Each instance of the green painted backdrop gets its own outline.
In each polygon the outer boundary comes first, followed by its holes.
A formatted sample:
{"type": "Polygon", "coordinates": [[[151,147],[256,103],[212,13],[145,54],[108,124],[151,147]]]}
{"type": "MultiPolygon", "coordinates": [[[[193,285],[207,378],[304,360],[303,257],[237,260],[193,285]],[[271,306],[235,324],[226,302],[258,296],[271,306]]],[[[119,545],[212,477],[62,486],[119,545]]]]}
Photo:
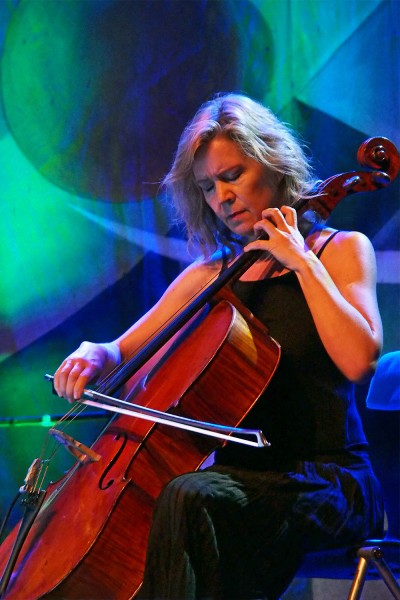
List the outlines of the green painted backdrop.
{"type": "MultiPolygon", "coordinates": [[[[65,403],[53,395],[42,374],[54,371],[63,357],[85,339],[101,341],[113,338],[148,308],[189,260],[180,230],[173,226],[157,185],[167,170],[181,130],[199,104],[217,91],[240,90],[268,104],[277,114],[294,126],[307,143],[321,178],[358,167],[355,156],[359,144],[367,137],[383,134],[399,145],[399,2],[395,0],[137,0],[133,2],[113,0],[2,0],[0,7],[1,94],[0,125],[0,247],[1,267],[0,290],[0,417],[0,511],[2,515],[31,462],[40,452],[48,424],[20,424],[23,416],[29,421],[66,410],[65,403]]],[[[397,182],[383,192],[346,199],[331,218],[334,226],[361,230],[371,237],[377,253],[379,277],[378,293],[385,329],[385,352],[399,348],[399,186],[397,182]]],[[[96,420],[75,425],[73,435],[87,442],[101,423],[96,420]]],[[[69,456],[58,453],[53,473],[58,477],[69,465],[69,456]]]]}

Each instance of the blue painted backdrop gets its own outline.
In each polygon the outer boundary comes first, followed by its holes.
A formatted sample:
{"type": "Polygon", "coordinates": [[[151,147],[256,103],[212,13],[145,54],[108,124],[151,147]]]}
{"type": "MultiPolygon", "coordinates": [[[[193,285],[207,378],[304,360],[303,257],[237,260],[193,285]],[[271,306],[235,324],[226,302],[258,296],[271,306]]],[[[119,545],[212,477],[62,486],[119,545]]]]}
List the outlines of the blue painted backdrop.
{"type": "MultiPolygon", "coordinates": [[[[4,513],[10,499],[20,484],[31,461],[40,453],[46,430],[35,424],[18,425],[14,418],[29,417],[29,421],[66,410],[65,403],[53,396],[42,374],[54,371],[62,359],[84,339],[103,341],[113,338],[153,304],[167,285],[189,260],[180,231],[172,225],[157,184],[167,170],[181,130],[200,103],[217,91],[240,90],[268,104],[278,115],[293,125],[307,142],[320,178],[356,168],[356,150],[364,138],[383,134],[399,145],[399,2],[395,0],[182,0],[92,0],[7,0],[0,3],[1,98],[0,123],[1,232],[0,327],[1,344],[0,515],[4,513]]],[[[385,352],[399,348],[399,182],[384,191],[345,199],[331,219],[332,226],[361,230],[372,239],[378,258],[378,291],[385,331],[385,352]]],[[[76,424],[72,434],[84,441],[91,437],[100,423],[76,424]]],[[[53,470],[57,477],[69,466],[69,456],[59,453],[53,470]]]]}

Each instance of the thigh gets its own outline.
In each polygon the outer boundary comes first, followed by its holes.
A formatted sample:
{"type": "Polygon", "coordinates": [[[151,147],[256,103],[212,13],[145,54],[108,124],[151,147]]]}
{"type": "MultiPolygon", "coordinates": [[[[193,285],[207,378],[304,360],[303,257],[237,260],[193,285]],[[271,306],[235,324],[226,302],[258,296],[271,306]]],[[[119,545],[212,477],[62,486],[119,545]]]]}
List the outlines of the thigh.
{"type": "Polygon", "coordinates": [[[267,593],[268,598],[277,598],[292,578],[300,563],[298,532],[288,526],[290,509],[297,492],[293,489],[284,494],[279,493],[287,479],[284,474],[271,472],[261,473],[225,467],[216,467],[205,471],[182,475],[170,482],[161,493],[155,510],[149,543],[146,582],[147,590],[149,585],[150,571],[157,572],[157,590],[153,597],[184,598],[260,598],[262,593],[267,593]]]}
{"type": "Polygon", "coordinates": [[[161,493],[156,506],[149,543],[149,565],[153,562],[153,572],[157,566],[159,585],[161,573],[164,580],[162,587],[172,589],[179,581],[180,588],[164,596],[160,590],[157,597],[184,598],[257,598],[264,594],[270,599],[278,598],[293,578],[306,551],[355,539],[360,530],[365,531],[372,527],[379,510],[372,509],[375,488],[368,472],[342,469],[336,466],[301,462],[292,472],[252,471],[216,465],[206,470],[180,476],[169,483],[161,493]]]}
{"type": "Polygon", "coordinates": [[[309,551],[356,542],[361,538],[378,536],[382,534],[384,516],[382,495],[379,483],[370,467],[364,464],[357,464],[344,467],[333,463],[311,462],[300,462],[293,473],[287,475],[299,484],[299,493],[292,506],[290,519],[294,526],[302,531],[304,551],[309,551]]]}

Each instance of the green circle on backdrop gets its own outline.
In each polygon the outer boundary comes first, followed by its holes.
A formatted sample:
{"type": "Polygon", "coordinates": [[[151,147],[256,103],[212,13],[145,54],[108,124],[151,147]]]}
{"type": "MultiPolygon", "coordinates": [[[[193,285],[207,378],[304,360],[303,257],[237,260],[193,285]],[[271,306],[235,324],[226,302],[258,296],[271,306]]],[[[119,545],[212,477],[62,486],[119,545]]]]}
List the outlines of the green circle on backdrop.
{"type": "Polygon", "coordinates": [[[272,55],[269,32],[261,16],[249,0],[216,2],[176,0],[124,2],[119,0],[69,1],[23,0],[15,9],[7,31],[2,62],[2,89],[4,109],[9,128],[21,149],[41,174],[57,186],[82,197],[113,201],[123,201],[155,196],[159,181],[167,171],[181,131],[198,106],[218,91],[241,90],[261,99],[265,93],[271,69],[272,55]]]}

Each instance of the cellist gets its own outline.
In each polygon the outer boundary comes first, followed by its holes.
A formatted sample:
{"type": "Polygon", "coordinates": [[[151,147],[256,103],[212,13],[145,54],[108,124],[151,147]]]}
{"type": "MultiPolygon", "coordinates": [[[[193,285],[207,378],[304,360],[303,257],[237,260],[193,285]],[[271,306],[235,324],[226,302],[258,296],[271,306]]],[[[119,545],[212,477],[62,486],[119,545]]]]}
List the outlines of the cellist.
{"type": "Polygon", "coordinates": [[[182,134],[170,172],[163,182],[187,228],[189,239],[201,245],[204,255],[192,263],[169,287],[156,305],[117,340],[107,343],[85,342],[61,363],[54,380],[57,393],[71,402],[80,398],[86,385],[130,356],[242,251],[263,250],[262,256],[233,285],[234,294],[264,323],[282,348],[282,358],[270,384],[244,421],[242,426],[261,429],[272,445],[263,449],[227,444],[216,452],[215,463],[207,469],[179,476],[166,486],[157,500],[148,544],[145,574],[140,597],[146,599],[278,599],[292,580],[306,552],[382,534],[383,508],[379,485],[370,465],[366,440],[354,398],[354,383],[365,381],[372,374],[382,346],[382,327],[376,297],[376,266],[372,245],[362,233],[334,230],[326,226],[310,211],[299,218],[291,206],[298,197],[310,193],[317,181],[298,137],[268,109],[243,94],[220,94],[201,106],[182,134]],[[266,232],[266,239],[257,239],[259,232],[266,232]]]}

